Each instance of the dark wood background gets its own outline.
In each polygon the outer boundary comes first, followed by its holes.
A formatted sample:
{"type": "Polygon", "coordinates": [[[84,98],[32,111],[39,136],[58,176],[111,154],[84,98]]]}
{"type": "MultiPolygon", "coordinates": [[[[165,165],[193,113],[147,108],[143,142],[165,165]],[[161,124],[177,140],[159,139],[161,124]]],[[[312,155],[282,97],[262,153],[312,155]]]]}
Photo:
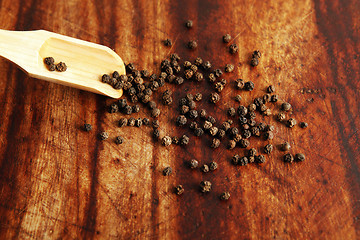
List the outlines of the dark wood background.
{"type": "MultiPolygon", "coordinates": [[[[8,61],[0,59],[0,239],[9,239],[263,239],[356,239],[360,234],[360,159],[359,154],[360,98],[360,2],[356,0],[341,0],[215,1],[48,1],[1,0],[0,5],[0,28],[11,30],[26,30],[43,29],[112,47],[127,62],[131,61],[158,74],[160,61],[172,52],[178,52],[183,59],[193,60],[198,56],[211,61],[215,67],[222,67],[227,63],[236,64],[235,73],[223,75],[229,82],[241,77],[255,82],[257,88],[251,93],[242,93],[245,105],[255,97],[261,95],[269,84],[274,84],[282,101],[289,101],[294,107],[292,117],[309,123],[309,128],[304,130],[297,127],[291,130],[268,118],[263,121],[276,125],[276,136],[272,143],[278,144],[286,140],[292,144],[292,153],[303,152],[308,159],[303,163],[283,164],[280,150],[275,150],[264,165],[232,166],[229,160],[234,153],[244,154],[242,149],[226,150],[224,145],[214,151],[209,148],[209,138],[197,139],[185,129],[174,127],[176,104],[170,107],[161,106],[162,114],[160,118],[162,134],[178,135],[189,133],[191,144],[187,147],[172,146],[164,148],[150,138],[150,128],[119,128],[115,125],[121,114],[107,114],[104,107],[114,101],[102,96],[30,78],[8,61]],[[216,160],[219,164],[219,170],[206,174],[184,168],[184,161],[197,157],[201,164],[216,160]],[[230,33],[240,48],[239,54],[231,56],[220,38],[226,33],[230,33]],[[259,48],[263,54],[258,68],[250,68],[248,62],[251,51],[259,48]],[[200,194],[197,187],[201,180],[210,180],[213,184],[213,191],[206,195],[200,194]],[[191,53],[184,45],[190,39],[198,40],[199,48],[191,53]],[[96,134],[104,130],[110,132],[110,140],[102,142],[96,140],[96,134]],[[171,192],[178,183],[185,187],[185,195],[177,196],[171,192]],[[228,202],[222,202],[217,198],[222,191],[230,191],[231,197],[228,202]],[[94,126],[92,133],[85,133],[79,129],[86,121],[94,126]],[[169,177],[162,176],[161,171],[166,166],[172,166],[175,172],[169,177]],[[171,50],[160,43],[164,38],[171,38],[174,44],[171,50]],[[125,143],[118,147],[112,140],[118,135],[124,136],[125,143]],[[194,28],[189,31],[183,26],[186,19],[194,20],[194,28]]],[[[232,99],[237,91],[229,85],[221,95],[222,101],[213,109],[205,100],[198,106],[206,109],[220,121],[224,121],[226,108],[237,104],[232,99]]],[[[175,101],[189,92],[209,94],[211,89],[208,83],[197,84],[190,82],[180,87],[167,85],[164,89],[174,90],[175,101]]],[[[143,109],[133,117],[145,117],[150,113],[143,109]]],[[[264,146],[264,141],[251,140],[252,146],[264,146]]]]}

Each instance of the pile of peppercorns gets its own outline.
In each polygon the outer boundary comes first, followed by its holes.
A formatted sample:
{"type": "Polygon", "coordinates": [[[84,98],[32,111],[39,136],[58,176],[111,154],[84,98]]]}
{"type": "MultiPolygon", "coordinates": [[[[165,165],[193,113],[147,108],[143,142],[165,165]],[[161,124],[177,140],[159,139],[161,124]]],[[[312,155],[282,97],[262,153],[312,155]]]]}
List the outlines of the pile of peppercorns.
{"type": "MultiPolygon", "coordinates": [[[[123,117],[119,119],[119,127],[130,126],[138,127],[151,125],[153,129],[152,134],[154,141],[160,141],[163,146],[168,147],[173,144],[178,145],[187,145],[190,139],[186,134],[180,137],[164,135],[160,138],[159,121],[160,110],[156,107],[158,103],[152,100],[152,94],[169,83],[180,85],[187,81],[201,82],[205,79],[214,86],[214,91],[208,97],[208,101],[212,104],[217,104],[220,100],[220,95],[227,84],[227,80],[221,77],[223,73],[219,68],[211,71],[212,65],[210,61],[205,61],[198,56],[193,62],[186,60],[180,65],[180,55],[173,53],[161,62],[159,75],[151,74],[146,70],[137,70],[134,64],[130,63],[126,64],[127,75],[120,75],[116,70],[111,75],[103,74],[101,81],[110,85],[117,89],[123,89],[126,97],[112,103],[109,107],[109,113],[121,113],[127,115],[139,112],[141,103],[149,109],[149,114],[153,119],[151,123],[149,118],[137,119],[131,117],[127,118],[123,117]],[[131,101],[132,105],[127,103],[127,99],[131,101]]],[[[245,156],[234,154],[230,161],[236,166],[244,166],[250,163],[261,164],[266,161],[265,155],[261,154],[254,148],[250,148],[250,137],[256,137],[268,141],[273,139],[275,127],[256,120],[257,113],[267,117],[273,114],[267,103],[277,104],[279,97],[275,93],[275,87],[270,85],[263,96],[254,98],[248,106],[241,105],[227,108],[228,120],[220,123],[204,109],[197,110],[197,102],[202,101],[203,96],[200,92],[194,95],[190,93],[178,100],[179,106],[179,113],[174,124],[181,127],[189,127],[195,137],[200,137],[206,134],[212,138],[210,148],[218,148],[224,139],[228,138],[226,146],[230,151],[236,147],[243,148],[249,148],[245,156]]],[[[286,112],[291,111],[291,104],[285,102],[280,105],[280,110],[276,115],[276,119],[291,129],[298,123],[292,118],[286,119],[286,112]]],[[[297,153],[294,157],[289,151],[291,147],[289,143],[285,142],[280,146],[280,150],[288,152],[283,156],[284,162],[305,161],[305,154],[297,153]]],[[[255,85],[252,81],[245,81],[241,79],[237,79],[233,82],[237,90],[254,91],[255,85]]],[[[174,101],[172,90],[166,89],[161,94],[160,102],[164,105],[171,105],[174,101]]],[[[219,165],[213,161],[207,164],[203,164],[199,169],[203,172],[215,171],[219,165]]],[[[261,53],[257,50],[252,53],[252,57],[249,63],[252,67],[258,66],[261,53]]],[[[199,190],[204,193],[210,192],[212,184],[208,181],[201,181],[199,190]]],[[[269,154],[273,151],[274,147],[271,143],[267,143],[261,150],[264,154],[269,154]]],[[[195,169],[199,167],[199,163],[195,158],[188,161],[188,168],[195,169]]],[[[229,47],[230,54],[236,54],[240,48],[233,42],[229,47]]],[[[225,72],[229,73],[234,72],[234,64],[226,64],[224,68],[225,72]]],[[[174,192],[179,195],[184,193],[183,185],[177,185],[174,192]]],[[[163,176],[169,176],[173,172],[170,166],[163,169],[163,176]]],[[[219,198],[227,201],[230,197],[230,192],[223,192],[219,198]]],[[[189,49],[197,48],[197,42],[193,40],[187,43],[189,49]]],[[[99,139],[106,140],[110,136],[105,132],[99,133],[99,139]]],[[[227,34],[222,38],[224,43],[230,43],[232,38],[227,34]]],[[[124,140],[120,135],[115,138],[115,144],[121,144],[124,140]]],[[[163,41],[165,46],[172,46],[171,38],[163,41]]],[[[92,128],[90,124],[84,124],[84,130],[89,132],[92,128]]],[[[193,23],[190,19],[184,26],[192,29],[193,23]]],[[[238,94],[233,98],[240,103],[243,98],[238,94]]],[[[306,122],[301,122],[299,127],[304,128],[308,126],[306,122]]]]}

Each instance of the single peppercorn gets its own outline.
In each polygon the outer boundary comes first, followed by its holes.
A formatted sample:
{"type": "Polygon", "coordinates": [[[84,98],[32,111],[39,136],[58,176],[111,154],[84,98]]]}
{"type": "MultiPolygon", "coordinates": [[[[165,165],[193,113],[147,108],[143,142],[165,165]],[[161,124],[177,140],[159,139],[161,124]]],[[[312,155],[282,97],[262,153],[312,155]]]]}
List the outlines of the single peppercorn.
{"type": "Polygon", "coordinates": [[[181,77],[177,77],[174,79],[174,83],[178,85],[180,85],[184,83],[184,79],[181,77]]]}
{"type": "Polygon", "coordinates": [[[201,192],[206,193],[210,192],[211,191],[211,187],[212,185],[210,181],[201,181],[200,186],[200,188],[201,192]]]}
{"type": "Polygon", "coordinates": [[[92,130],[92,125],[87,123],[85,123],[83,127],[83,130],[87,132],[88,132],[92,130]]]}
{"type": "Polygon", "coordinates": [[[235,140],[229,140],[227,147],[229,149],[234,149],[236,147],[236,143],[235,140]]]}
{"type": "Polygon", "coordinates": [[[131,117],[127,120],[127,125],[132,127],[135,126],[135,118],[131,117]]]}
{"type": "Polygon", "coordinates": [[[218,168],[218,164],[217,163],[213,161],[214,162],[210,162],[209,167],[210,171],[214,171],[215,170],[218,168]]]}
{"type": "Polygon", "coordinates": [[[201,101],[202,99],[202,94],[200,93],[196,93],[194,97],[194,100],[197,101],[201,101]]]}
{"type": "Polygon", "coordinates": [[[243,148],[247,148],[250,144],[250,142],[246,139],[241,139],[238,143],[239,147],[243,148]]]}
{"type": "Polygon", "coordinates": [[[114,71],[112,75],[113,78],[118,79],[120,76],[120,74],[116,71],[114,71]]]}
{"type": "Polygon", "coordinates": [[[160,127],[159,123],[160,125],[159,120],[153,120],[152,122],[152,126],[155,130],[156,129],[160,127]]]}
{"type": "Polygon", "coordinates": [[[186,79],[188,79],[192,78],[192,77],[194,73],[192,70],[188,69],[189,70],[185,70],[184,75],[186,79]]]}
{"type": "Polygon", "coordinates": [[[115,143],[119,145],[120,144],[122,144],[124,140],[123,137],[119,136],[117,136],[115,140],[115,143]]]}
{"type": "Polygon", "coordinates": [[[154,140],[158,140],[160,136],[160,132],[159,129],[154,129],[152,135],[154,140]]]}
{"type": "Polygon", "coordinates": [[[256,126],[255,126],[250,129],[252,136],[256,136],[259,137],[260,135],[260,131],[258,127],[256,126]]]}
{"type": "Polygon", "coordinates": [[[216,104],[220,99],[220,97],[218,93],[214,92],[210,94],[210,102],[216,104]]]}
{"type": "Polygon", "coordinates": [[[298,162],[302,162],[305,161],[305,155],[301,153],[297,153],[296,155],[295,153],[295,159],[294,160],[298,162]]]}
{"type": "Polygon", "coordinates": [[[290,143],[286,142],[285,142],[281,144],[281,148],[279,148],[283,151],[289,151],[291,147],[290,143]]]}
{"type": "Polygon", "coordinates": [[[223,37],[223,42],[225,43],[229,43],[231,40],[231,36],[229,34],[225,34],[223,37]]]}
{"type": "Polygon", "coordinates": [[[243,137],[239,134],[236,134],[232,136],[232,140],[236,141],[234,142],[239,142],[242,138],[243,137]]]}
{"type": "Polygon", "coordinates": [[[163,173],[164,176],[170,176],[172,173],[172,168],[171,167],[167,167],[165,168],[164,168],[162,173],[163,173]]]}
{"type": "Polygon", "coordinates": [[[261,164],[261,163],[265,163],[266,159],[264,155],[259,155],[255,156],[255,162],[261,164]]]}
{"type": "Polygon", "coordinates": [[[291,104],[286,102],[284,102],[283,104],[282,102],[281,109],[281,110],[286,111],[290,111],[291,108],[291,104]]]}
{"type": "Polygon", "coordinates": [[[156,104],[154,101],[149,101],[147,104],[150,109],[152,109],[156,108],[157,105],[156,104]]]}
{"type": "Polygon", "coordinates": [[[179,115],[176,120],[176,124],[179,126],[184,126],[187,122],[187,118],[183,115],[179,115]]]}
{"type": "Polygon", "coordinates": [[[222,69],[215,69],[214,74],[216,78],[217,76],[217,78],[221,76],[223,73],[221,70],[222,69]]]}
{"type": "Polygon", "coordinates": [[[240,160],[240,156],[237,154],[235,154],[231,159],[232,164],[234,165],[238,165],[240,160]]]}
{"type": "Polygon", "coordinates": [[[171,145],[172,141],[172,138],[168,136],[165,136],[163,137],[161,142],[163,146],[167,147],[171,145]]]}
{"type": "Polygon", "coordinates": [[[218,128],[214,126],[212,126],[209,130],[209,132],[211,136],[215,136],[217,134],[218,130],[218,128]]]}
{"type": "Polygon", "coordinates": [[[56,64],[56,70],[60,72],[65,72],[67,69],[67,67],[65,63],[63,62],[58,62],[60,63],[56,64]]]}
{"type": "Polygon", "coordinates": [[[229,200],[230,196],[230,193],[228,192],[224,192],[220,195],[219,199],[220,197],[220,200],[226,201],[229,200]]]}
{"type": "Polygon", "coordinates": [[[99,139],[101,140],[105,140],[108,139],[109,135],[107,132],[101,132],[99,135],[99,139]]]}
{"type": "Polygon", "coordinates": [[[194,40],[190,41],[189,41],[187,45],[189,49],[196,49],[198,45],[196,41],[194,40]]]}
{"type": "Polygon", "coordinates": [[[255,156],[257,154],[257,150],[254,148],[252,148],[248,150],[248,156],[255,156]]]}
{"type": "Polygon", "coordinates": [[[208,116],[207,119],[207,121],[212,122],[210,123],[215,124],[216,123],[216,119],[212,116],[208,116]]]}
{"type": "Polygon", "coordinates": [[[251,81],[247,81],[249,82],[245,82],[244,87],[244,89],[248,91],[252,91],[253,90],[255,86],[253,82],[251,81]]]}
{"type": "Polygon", "coordinates": [[[264,133],[264,139],[267,140],[272,140],[274,137],[274,133],[272,131],[268,131],[264,133]]]}
{"type": "Polygon", "coordinates": [[[151,113],[151,117],[156,118],[160,115],[160,110],[157,108],[153,108],[155,109],[152,109],[151,113]]]}
{"type": "Polygon", "coordinates": [[[238,115],[244,117],[248,112],[248,110],[245,106],[241,105],[240,105],[237,110],[238,115]]]}
{"type": "Polygon", "coordinates": [[[182,185],[179,185],[174,188],[176,189],[174,189],[176,194],[178,195],[182,195],[184,193],[184,189],[182,185]]]}
{"type": "Polygon", "coordinates": [[[204,130],[201,128],[195,128],[194,131],[194,135],[200,137],[198,136],[202,136],[204,134],[204,130]]]}
{"type": "Polygon", "coordinates": [[[266,154],[270,154],[271,153],[273,149],[273,145],[272,144],[268,144],[264,146],[264,153],[266,154]]]}
{"type": "Polygon", "coordinates": [[[284,121],[286,119],[286,115],[284,113],[280,112],[276,115],[276,119],[280,122],[284,121]]]}
{"type": "Polygon", "coordinates": [[[220,139],[225,137],[226,133],[223,129],[219,129],[217,133],[216,137],[220,139]]]}
{"type": "Polygon", "coordinates": [[[247,157],[245,156],[241,157],[240,158],[238,164],[238,165],[243,166],[247,165],[248,163],[249,162],[247,157]]]}
{"type": "Polygon", "coordinates": [[[218,148],[220,145],[221,141],[219,139],[215,138],[213,138],[211,144],[211,148],[218,148]]]}
{"type": "Polygon", "coordinates": [[[248,111],[250,112],[254,112],[256,110],[257,106],[253,103],[248,106],[248,111]]]}
{"type": "Polygon", "coordinates": [[[271,86],[268,86],[267,91],[268,93],[272,93],[275,92],[275,87],[273,85],[269,85],[271,86]]]}
{"type": "Polygon", "coordinates": [[[235,108],[231,107],[229,109],[228,107],[227,114],[232,117],[235,116],[236,112],[235,108]]]}
{"type": "Polygon", "coordinates": [[[138,113],[140,110],[140,106],[139,105],[135,105],[131,108],[134,108],[132,109],[133,113],[138,113]]]}
{"type": "Polygon", "coordinates": [[[185,24],[186,28],[190,29],[191,28],[193,27],[193,21],[191,20],[187,20],[185,24]]]}
{"type": "Polygon", "coordinates": [[[223,91],[224,87],[224,86],[221,82],[217,82],[215,85],[215,90],[220,93],[221,92],[223,91]]]}
{"type": "Polygon", "coordinates": [[[271,98],[271,95],[270,94],[266,94],[263,96],[263,100],[265,104],[266,103],[270,102],[271,98]]]}
{"type": "Polygon", "coordinates": [[[204,119],[207,118],[207,113],[205,109],[201,109],[200,112],[200,117],[204,119]]]}
{"type": "Polygon", "coordinates": [[[300,122],[300,127],[303,128],[307,128],[308,126],[309,125],[305,122],[300,122]]]}
{"type": "Polygon", "coordinates": [[[180,139],[180,145],[184,145],[182,146],[187,145],[188,145],[189,141],[189,137],[187,135],[183,135],[180,139]]]}
{"type": "Polygon", "coordinates": [[[44,59],[44,63],[49,66],[54,64],[55,61],[53,57],[47,57],[45,58],[44,59]]]}
{"type": "Polygon", "coordinates": [[[237,79],[235,82],[236,88],[240,90],[244,88],[245,83],[243,79],[237,79]]]}
{"type": "Polygon", "coordinates": [[[194,77],[197,82],[199,82],[203,81],[204,78],[202,73],[198,72],[196,72],[194,77]]]}
{"type": "Polygon", "coordinates": [[[294,158],[292,154],[288,153],[284,155],[283,160],[285,162],[290,163],[294,161],[294,158]]]}
{"type": "Polygon", "coordinates": [[[203,59],[199,57],[197,57],[194,62],[195,65],[199,67],[200,66],[203,64],[203,59]]]}
{"type": "Polygon", "coordinates": [[[209,166],[207,164],[203,164],[205,165],[201,166],[200,170],[205,173],[209,172],[209,166]]]}
{"type": "Polygon", "coordinates": [[[243,135],[243,138],[247,139],[251,137],[251,131],[249,130],[243,130],[242,137],[243,135]]]}
{"type": "Polygon", "coordinates": [[[202,65],[203,69],[207,70],[211,68],[212,66],[210,62],[211,61],[205,61],[205,63],[204,61],[202,65]]]}
{"type": "Polygon", "coordinates": [[[295,119],[291,118],[287,120],[287,127],[292,128],[297,124],[295,123],[297,123],[295,119]]]}
{"type": "Polygon", "coordinates": [[[235,101],[240,102],[241,102],[242,98],[241,95],[236,95],[235,97],[235,101]]]}
{"type": "Polygon", "coordinates": [[[143,123],[141,118],[139,118],[135,120],[135,126],[137,127],[141,127],[143,123]]]}
{"type": "Polygon", "coordinates": [[[248,159],[249,164],[250,163],[254,163],[255,161],[255,156],[249,156],[248,159]]]}
{"type": "Polygon", "coordinates": [[[275,127],[274,126],[269,124],[270,125],[266,125],[265,130],[266,131],[274,131],[275,129],[275,127]]]}
{"type": "Polygon", "coordinates": [[[171,39],[165,39],[163,42],[165,46],[172,46],[172,42],[171,39]]]}
{"type": "Polygon", "coordinates": [[[143,117],[142,122],[145,126],[148,126],[150,124],[150,120],[148,118],[144,118],[143,117]]]}
{"type": "Polygon", "coordinates": [[[233,72],[235,67],[234,66],[233,64],[226,64],[225,68],[225,72],[229,72],[227,73],[233,72]]]}
{"type": "Polygon", "coordinates": [[[48,65],[48,70],[51,71],[51,72],[56,70],[56,65],[55,64],[52,64],[48,65]]]}
{"type": "Polygon", "coordinates": [[[235,44],[231,44],[229,47],[229,52],[232,54],[234,54],[238,52],[239,50],[238,46],[235,44]]]}
{"type": "Polygon", "coordinates": [[[251,66],[256,67],[259,63],[259,59],[257,58],[252,58],[250,62],[251,66]]]}
{"type": "Polygon", "coordinates": [[[192,169],[194,169],[198,167],[198,161],[196,159],[192,159],[188,162],[188,166],[192,169]]]}
{"type": "Polygon", "coordinates": [[[179,138],[176,136],[174,136],[170,139],[172,139],[172,144],[179,145],[179,138]]]}
{"type": "Polygon", "coordinates": [[[264,123],[260,122],[260,124],[259,122],[257,126],[259,129],[259,131],[264,131],[266,127],[266,125],[264,123]]]}
{"type": "Polygon", "coordinates": [[[261,52],[259,50],[255,50],[252,55],[253,58],[261,58],[261,52]]]}

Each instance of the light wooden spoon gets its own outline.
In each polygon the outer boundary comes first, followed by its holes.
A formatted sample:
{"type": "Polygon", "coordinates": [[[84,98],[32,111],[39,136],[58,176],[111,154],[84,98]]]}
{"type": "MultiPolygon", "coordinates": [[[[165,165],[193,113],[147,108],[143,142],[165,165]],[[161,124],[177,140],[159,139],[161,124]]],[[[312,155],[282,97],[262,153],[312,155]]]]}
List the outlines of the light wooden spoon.
{"type": "Polygon", "coordinates": [[[101,76],[106,73],[109,74],[116,70],[120,74],[126,74],[124,62],[114,51],[105,46],[43,30],[27,31],[16,31],[0,30],[0,55],[16,64],[30,76],[36,78],[80,89],[108,96],[114,98],[120,98],[122,95],[122,90],[117,90],[108,84],[101,82],[101,76]],[[44,57],[53,57],[56,63],[61,61],[66,63],[67,69],[65,72],[49,71],[43,61],[44,57]]]}

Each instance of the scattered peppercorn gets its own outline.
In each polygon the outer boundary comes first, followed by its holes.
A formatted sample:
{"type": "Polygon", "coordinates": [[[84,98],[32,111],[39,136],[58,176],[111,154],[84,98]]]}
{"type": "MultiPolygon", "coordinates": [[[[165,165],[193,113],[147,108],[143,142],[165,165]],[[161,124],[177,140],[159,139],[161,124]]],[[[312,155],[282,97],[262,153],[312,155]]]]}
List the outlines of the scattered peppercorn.
{"type": "Polygon", "coordinates": [[[200,93],[196,93],[194,97],[194,100],[197,101],[201,101],[202,99],[202,94],[200,93]]]}
{"type": "Polygon", "coordinates": [[[238,145],[242,148],[247,148],[250,144],[250,142],[246,139],[241,139],[238,143],[238,145]]]}
{"type": "Polygon", "coordinates": [[[294,161],[294,158],[292,154],[288,153],[284,155],[283,160],[285,162],[286,162],[290,163],[294,161]]]}
{"type": "Polygon", "coordinates": [[[172,42],[171,39],[165,39],[164,41],[164,45],[167,46],[172,46],[172,42]]]}
{"type": "Polygon", "coordinates": [[[289,111],[291,108],[291,104],[286,102],[284,102],[283,104],[282,102],[281,109],[284,111],[289,111]]]}
{"type": "Polygon", "coordinates": [[[141,118],[139,118],[135,120],[135,126],[137,127],[141,127],[143,123],[141,118]]]}
{"type": "Polygon", "coordinates": [[[56,64],[56,70],[60,72],[65,72],[67,69],[67,67],[65,63],[63,62],[58,62],[60,63],[56,64]]]}
{"type": "Polygon", "coordinates": [[[300,122],[300,127],[303,128],[307,128],[308,127],[308,123],[304,122],[300,122]]]}
{"type": "Polygon", "coordinates": [[[253,58],[261,58],[261,52],[259,50],[255,50],[252,55],[253,58]]]}
{"type": "Polygon", "coordinates": [[[156,118],[160,115],[160,110],[157,108],[153,108],[155,109],[152,109],[151,113],[151,117],[156,118]]]}
{"type": "Polygon", "coordinates": [[[135,124],[135,118],[131,117],[127,120],[127,125],[133,127],[135,124]]]}
{"type": "Polygon", "coordinates": [[[264,139],[267,140],[272,140],[274,137],[274,133],[272,131],[268,131],[264,133],[264,139]]]}
{"type": "Polygon", "coordinates": [[[200,188],[201,192],[206,193],[210,192],[211,191],[211,187],[212,185],[210,181],[201,181],[200,186],[200,188]]]}
{"type": "Polygon", "coordinates": [[[163,175],[166,176],[167,176],[171,175],[172,171],[172,168],[170,167],[166,167],[163,171],[163,175]]]}
{"type": "Polygon", "coordinates": [[[148,126],[150,124],[150,120],[148,118],[144,118],[143,117],[142,122],[145,126],[148,126]]]}
{"type": "Polygon", "coordinates": [[[231,40],[231,36],[228,34],[227,34],[223,36],[223,42],[225,43],[229,43],[231,40]]]}
{"type": "Polygon", "coordinates": [[[248,91],[252,91],[253,90],[255,86],[253,82],[251,81],[247,81],[249,82],[245,82],[244,87],[244,89],[248,91]]]}
{"type": "Polygon", "coordinates": [[[301,153],[297,153],[296,155],[295,153],[295,161],[300,162],[305,161],[305,155],[301,153]]]}
{"type": "Polygon", "coordinates": [[[178,195],[182,195],[184,193],[184,189],[182,185],[179,185],[175,187],[175,193],[178,195]]]}
{"type": "Polygon", "coordinates": [[[192,159],[188,162],[188,166],[192,169],[194,169],[198,167],[198,161],[196,159],[192,159]]]}
{"type": "Polygon", "coordinates": [[[268,93],[272,93],[275,92],[275,87],[273,85],[269,85],[271,86],[268,86],[267,91],[268,93]]]}
{"type": "Polygon", "coordinates": [[[248,156],[255,156],[257,154],[257,150],[254,148],[252,148],[248,150],[248,156]]]}
{"type": "Polygon", "coordinates": [[[205,165],[201,166],[200,170],[205,173],[209,172],[209,166],[207,164],[203,164],[205,165]]]}
{"type": "Polygon", "coordinates": [[[210,171],[213,171],[217,169],[218,165],[217,163],[213,161],[214,162],[210,162],[209,167],[210,171]]]}
{"type": "Polygon", "coordinates": [[[251,66],[256,67],[259,63],[259,59],[257,58],[252,58],[250,62],[251,66]]]}
{"type": "Polygon", "coordinates": [[[160,132],[159,129],[154,129],[152,135],[155,140],[158,140],[160,136],[160,132]]]}
{"type": "Polygon", "coordinates": [[[187,135],[183,135],[180,139],[180,145],[187,145],[189,142],[189,137],[187,135]]]}
{"type": "Polygon", "coordinates": [[[235,44],[231,44],[229,48],[229,51],[232,55],[233,54],[237,53],[239,49],[237,45],[235,44]]]}
{"type": "Polygon", "coordinates": [[[218,93],[214,92],[210,94],[210,102],[216,104],[220,99],[220,97],[218,93]]]}
{"type": "Polygon", "coordinates": [[[212,66],[210,62],[211,61],[205,61],[205,63],[204,61],[202,65],[203,69],[207,70],[211,68],[212,66]]]}
{"type": "Polygon", "coordinates": [[[227,201],[230,197],[230,193],[228,192],[223,192],[220,196],[220,200],[227,201]]]}
{"type": "Polygon", "coordinates": [[[88,132],[92,130],[92,125],[87,123],[85,123],[83,127],[83,130],[87,132],[88,132]]]}
{"type": "Polygon", "coordinates": [[[184,126],[187,122],[187,118],[183,115],[179,115],[176,120],[176,124],[179,126],[184,126]]]}
{"type": "Polygon", "coordinates": [[[233,64],[226,64],[225,68],[225,72],[229,72],[227,73],[233,72],[235,67],[234,66],[233,64]]]}
{"type": "Polygon", "coordinates": [[[187,20],[185,24],[185,26],[189,29],[193,27],[193,21],[191,20],[187,20]]]}
{"type": "Polygon", "coordinates": [[[271,153],[273,149],[273,145],[272,144],[268,144],[264,146],[264,153],[266,154],[270,154],[271,153]]]}
{"type": "Polygon", "coordinates": [[[218,148],[220,145],[220,140],[216,138],[214,138],[212,139],[211,148],[218,148]]]}
{"type": "Polygon", "coordinates": [[[189,41],[187,45],[189,49],[196,49],[197,47],[197,42],[194,40],[190,41],[189,41]]]}
{"type": "Polygon", "coordinates": [[[281,150],[284,151],[289,151],[291,147],[290,143],[286,142],[285,141],[282,145],[281,143],[281,150]]]}
{"type": "Polygon", "coordinates": [[[240,102],[241,102],[242,98],[241,95],[236,95],[235,97],[235,101],[240,102]]]}
{"type": "Polygon", "coordinates": [[[291,118],[289,119],[288,119],[287,123],[287,127],[292,128],[297,124],[295,123],[297,123],[295,119],[291,118]]]}
{"type": "Polygon", "coordinates": [[[55,61],[53,57],[47,57],[45,58],[44,59],[44,63],[49,66],[54,64],[55,61]]]}
{"type": "Polygon", "coordinates": [[[120,144],[122,144],[124,140],[123,137],[119,136],[117,136],[115,140],[115,143],[119,145],[120,144]]]}
{"type": "Polygon", "coordinates": [[[107,132],[101,132],[99,135],[99,139],[101,140],[105,140],[108,139],[109,135],[107,132]]]}
{"type": "Polygon", "coordinates": [[[261,163],[259,164],[264,163],[265,163],[266,160],[264,155],[259,155],[255,156],[255,162],[257,163],[261,163]]]}

